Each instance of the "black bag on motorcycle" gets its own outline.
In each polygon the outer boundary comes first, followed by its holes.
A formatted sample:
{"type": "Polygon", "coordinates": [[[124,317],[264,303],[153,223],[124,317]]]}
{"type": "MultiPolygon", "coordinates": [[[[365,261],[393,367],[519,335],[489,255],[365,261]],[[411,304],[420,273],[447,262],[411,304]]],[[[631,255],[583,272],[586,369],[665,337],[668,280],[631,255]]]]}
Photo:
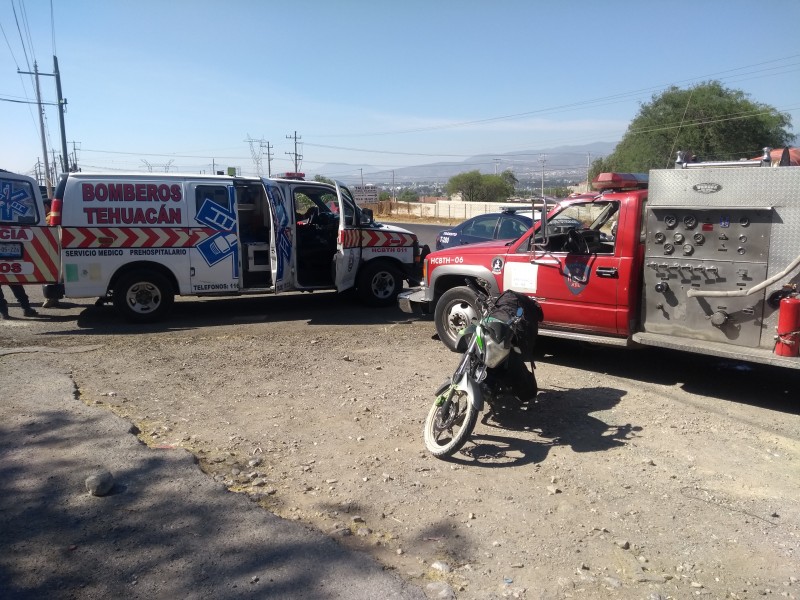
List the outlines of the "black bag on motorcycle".
{"type": "Polygon", "coordinates": [[[497,298],[490,315],[500,320],[507,321],[516,315],[519,307],[523,309],[522,318],[518,324],[516,334],[516,340],[521,352],[523,361],[534,361],[534,350],[538,333],[538,323],[543,320],[543,312],[538,302],[527,295],[511,290],[507,290],[497,298]]]}

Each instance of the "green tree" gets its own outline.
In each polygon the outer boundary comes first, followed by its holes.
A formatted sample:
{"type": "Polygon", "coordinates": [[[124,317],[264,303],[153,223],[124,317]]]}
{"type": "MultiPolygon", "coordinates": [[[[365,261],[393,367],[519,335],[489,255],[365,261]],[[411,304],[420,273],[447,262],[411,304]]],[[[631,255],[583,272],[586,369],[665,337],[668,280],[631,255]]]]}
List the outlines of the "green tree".
{"type": "Polygon", "coordinates": [[[511,169],[505,169],[499,176],[507,183],[512,186],[514,190],[519,182],[511,169]]]}
{"type": "Polygon", "coordinates": [[[674,86],[659,95],[654,95],[651,102],[643,105],[612,154],[593,162],[589,178],[606,171],[645,172],[652,168],[664,168],[672,166],[678,150],[691,152],[700,160],[728,160],[758,156],[763,146],[784,147],[792,141],[790,116],[768,105],[751,101],[746,93],[724,87],[719,81],[709,81],[687,89],[680,89],[674,86]]]}
{"type": "Polygon", "coordinates": [[[464,201],[473,202],[503,201],[513,194],[514,186],[500,175],[482,175],[478,170],[474,170],[456,175],[449,180],[447,186],[447,194],[452,195],[460,193],[464,201]]]}
{"type": "Polygon", "coordinates": [[[328,185],[334,185],[334,181],[331,179],[322,175],[315,175],[314,177],[314,181],[330,184],[328,185]]]}
{"type": "Polygon", "coordinates": [[[398,197],[398,201],[409,202],[417,202],[419,198],[417,193],[413,190],[409,188],[404,188],[400,193],[398,197]]]}
{"type": "Polygon", "coordinates": [[[387,201],[391,200],[392,197],[390,193],[384,190],[379,192],[379,196],[378,197],[379,201],[387,201]]]}

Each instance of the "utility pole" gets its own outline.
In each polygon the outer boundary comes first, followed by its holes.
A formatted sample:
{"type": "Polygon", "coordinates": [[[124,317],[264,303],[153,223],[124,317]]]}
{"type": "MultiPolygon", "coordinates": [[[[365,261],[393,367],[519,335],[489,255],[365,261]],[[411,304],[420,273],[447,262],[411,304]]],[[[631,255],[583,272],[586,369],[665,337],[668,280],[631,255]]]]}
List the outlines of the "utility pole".
{"type": "Polygon", "coordinates": [[[544,200],[544,170],[546,162],[546,154],[541,154],[539,160],[542,166],[541,171],[541,196],[544,200]]]}
{"type": "Polygon", "coordinates": [[[286,138],[294,140],[294,153],[286,152],[287,155],[293,156],[294,168],[294,172],[299,172],[300,162],[303,157],[298,152],[298,140],[303,138],[298,137],[296,130],[293,135],[287,135],[286,138]]]}
{"type": "Polygon", "coordinates": [[[590,185],[589,178],[591,163],[591,153],[587,151],[587,169],[586,173],[587,187],[586,191],[589,192],[591,187],[590,185]]]}
{"type": "Polygon", "coordinates": [[[39,116],[41,141],[43,156],[45,185],[46,185],[48,197],[52,198],[53,194],[53,187],[50,173],[50,169],[47,154],[47,148],[44,125],[43,109],[40,90],[38,66],[34,61],[34,72],[19,72],[23,74],[33,74],[35,78],[36,93],[39,116]]]}
{"type": "Polygon", "coordinates": [[[268,166],[268,177],[271,177],[271,158],[272,160],[271,146],[269,141],[267,141],[265,145],[266,145],[266,154],[268,166]]]}
{"type": "Polygon", "coordinates": [[[72,159],[72,163],[69,169],[70,172],[78,172],[78,164],[76,144],[78,142],[72,141],[73,148],[72,159]]]}
{"type": "Polygon", "coordinates": [[[66,139],[65,132],[64,109],[66,104],[66,100],[62,98],[62,89],[57,57],[54,54],[53,58],[54,64],[54,72],[53,76],[55,77],[57,94],[57,98],[59,110],[59,118],[61,135],[62,153],[62,172],[69,172],[67,144],[66,139]]]}
{"type": "Polygon", "coordinates": [[[57,166],[58,162],[56,159],[56,153],[55,148],[51,149],[52,155],[52,177],[51,181],[52,181],[55,189],[55,183],[58,179],[57,166]]]}

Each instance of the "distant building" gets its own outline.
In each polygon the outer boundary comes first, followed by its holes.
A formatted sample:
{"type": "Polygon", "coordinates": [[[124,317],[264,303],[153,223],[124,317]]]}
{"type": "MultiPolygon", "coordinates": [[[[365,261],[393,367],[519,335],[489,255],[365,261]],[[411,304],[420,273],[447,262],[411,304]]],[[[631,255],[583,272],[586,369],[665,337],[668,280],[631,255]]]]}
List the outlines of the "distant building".
{"type": "Polygon", "coordinates": [[[370,184],[360,185],[349,186],[357,205],[373,204],[378,202],[379,190],[375,185],[370,184]]]}

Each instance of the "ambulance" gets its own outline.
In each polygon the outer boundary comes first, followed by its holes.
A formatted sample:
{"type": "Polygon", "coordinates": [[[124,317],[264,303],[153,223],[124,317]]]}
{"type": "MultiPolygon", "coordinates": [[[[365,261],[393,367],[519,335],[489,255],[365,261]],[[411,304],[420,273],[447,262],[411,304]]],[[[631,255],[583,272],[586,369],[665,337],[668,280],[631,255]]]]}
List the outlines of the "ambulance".
{"type": "Polygon", "coordinates": [[[363,302],[379,306],[392,305],[405,282],[418,283],[424,254],[413,232],[376,222],[370,210],[358,207],[346,185],[305,180],[301,173],[272,178],[246,178],[212,175],[71,173],[61,178],[50,208],[49,223],[44,223],[42,199],[32,179],[0,172],[4,193],[0,210],[0,240],[7,240],[0,255],[0,282],[47,283],[45,297],[93,298],[111,302],[130,322],[156,321],[169,311],[176,295],[197,296],[280,293],[289,291],[344,290],[355,289],[363,302]],[[330,206],[343,207],[335,213],[330,206]]]}
{"type": "Polygon", "coordinates": [[[37,183],[34,179],[0,169],[0,284],[58,283],[59,257],[57,231],[47,225],[44,201],[37,183]]]}

